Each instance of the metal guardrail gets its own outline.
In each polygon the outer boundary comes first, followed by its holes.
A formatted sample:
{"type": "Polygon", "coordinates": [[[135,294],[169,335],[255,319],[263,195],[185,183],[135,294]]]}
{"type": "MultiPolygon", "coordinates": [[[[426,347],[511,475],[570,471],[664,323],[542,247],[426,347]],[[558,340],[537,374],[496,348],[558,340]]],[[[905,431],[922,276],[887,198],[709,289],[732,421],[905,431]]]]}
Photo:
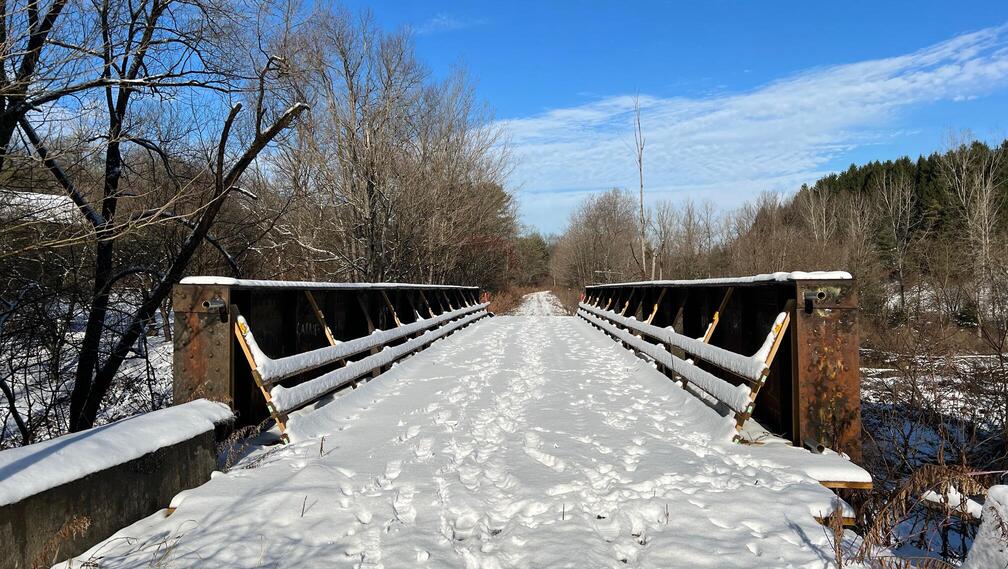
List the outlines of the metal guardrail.
{"type": "Polygon", "coordinates": [[[201,397],[226,402],[235,410],[239,425],[252,425],[272,417],[283,431],[288,413],[345,387],[354,386],[365,375],[377,376],[395,361],[488,314],[478,287],[389,283],[341,283],[241,280],[213,277],[191,277],[183,280],[174,290],[174,398],[177,403],[201,397]]]}
{"type": "Polygon", "coordinates": [[[855,458],[860,458],[860,404],[856,285],[847,273],[781,273],[737,278],[624,283],[587,286],[579,314],[594,325],[606,324],[609,332],[620,331],[616,338],[652,356],[670,376],[690,382],[726,405],[743,423],[750,415],[768,430],[814,450],[825,447],[842,451],[855,458]],[[767,361],[768,333],[774,335],[777,324],[783,324],[771,358],[767,361]]]}
{"type": "Polygon", "coordinates": [[[744,423],[752,414],[757,394],[764,382],[789,322],[789,314],[783,311],[774,323],[765,343],[754,356],[748,357],[679,334],[670,328],[662,328],[608,311],[598,309],[588,303],[580,303],[578,315],[590,323],[631,348],[646,354],[683,381],[686,387],[698,389],[729,409],[736,417],[736,430],[740,431],[744,423]],[[735,384],[696,365],[693,360],[679,357],[671,352],[676,346],[687,354],[703,360],[719,368],[732,372],[747,382],[735,384]],[[657,342],[646,341],[645,336],[657,342]]]}
{"type": "Polygon", "coordinates": [[[286,431],[287,413],[305,406],[349,385],[355,386],[358,379],[367,374],[387,368],[390,364],[487,315],[487,304],[475,304],[386,331],[377,330],[368,336],[276,360],[267,357],[259,348],[246,320],[236,312],[236,335],[248,362],[254,379],[260,388],[267,406],[282,434],[286,431]],[[279,385],[282,379],[299,374],[307,374],[333,363],[342,364],[338,368],[291,386],[279,385]],[[370,350],[370,355],[352,362],[345,360],[347,356],[361,353],[370,350]]]}

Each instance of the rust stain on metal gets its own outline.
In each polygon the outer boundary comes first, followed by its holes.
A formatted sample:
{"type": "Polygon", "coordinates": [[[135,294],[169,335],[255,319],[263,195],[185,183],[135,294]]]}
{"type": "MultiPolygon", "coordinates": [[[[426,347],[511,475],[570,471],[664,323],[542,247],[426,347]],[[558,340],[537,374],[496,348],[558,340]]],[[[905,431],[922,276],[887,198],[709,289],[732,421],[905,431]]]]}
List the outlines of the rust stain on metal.
{"type": "Polygon", "coordinates": [[[230,299],[229,290],[225,287],[190,285],[177,285],[173,294],[173,310],[175,315],[173,392],[175,404],[203,397],[231,404],[232,400],[232,390],[230,321],[226,309],[230,299]]]}
{"type": "Polygon", "coordinates": [[[860,456],[860,400],[856,289],[853,281],[831,282],[825,283],[804,281],[797,284],[797,296],[800,301],[796,311],[795,345],[796,375],[795,442],[800,444],[817,443],[845,452],[857,460],[860,456]]]}

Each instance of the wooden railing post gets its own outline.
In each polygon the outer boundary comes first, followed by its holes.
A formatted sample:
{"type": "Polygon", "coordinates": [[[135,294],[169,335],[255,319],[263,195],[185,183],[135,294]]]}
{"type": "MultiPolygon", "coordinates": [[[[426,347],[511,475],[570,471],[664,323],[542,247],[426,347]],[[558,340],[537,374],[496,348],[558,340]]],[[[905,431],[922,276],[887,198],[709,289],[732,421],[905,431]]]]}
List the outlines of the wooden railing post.
{"type": "Polygon", "coordinates": [[[710,323],[704,335],[703,339],[704,343],[709,343],[712,336],[720,320],[720,315],[724,312],[725,308],[731,297],[734,289],[734,287],[729,287],[725,293],[718,309],[714,314],[710,323]]]}

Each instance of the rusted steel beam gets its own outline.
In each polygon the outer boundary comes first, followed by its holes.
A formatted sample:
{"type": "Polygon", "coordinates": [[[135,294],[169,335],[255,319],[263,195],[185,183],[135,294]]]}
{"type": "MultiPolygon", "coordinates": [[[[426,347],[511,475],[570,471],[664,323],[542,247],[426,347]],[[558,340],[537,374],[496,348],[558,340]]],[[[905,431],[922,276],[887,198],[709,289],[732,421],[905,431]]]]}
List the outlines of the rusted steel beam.
{"type": "MultiPolygon", "coordinates": [[[[784,316],[783,321],[775,324],[771,332],[774,338],[770,350],[764,359],[766,370],[755,384],[751,386],[750,403],[746,411],[736,416],[736,430],[740,433],[745,422],[751,418],[760,390],[766,382],[770,370],[782,343],[783,338],[791,329],[791,322],[795,304],[794,300],[788,300],[783,312],[784,316]]],[[[736,434],[736,440],[740,440],[736,434]]]]}
{"type": "Polygon", "coordinates": [[[402,323],[400,320],[393,304],[387,294],[385,290],[380,291],[381,296],[384,301],[386,307],[389,311],[397,327],[402,325],[402,323]]]}
{"type": "Polygon", "coordinates": [[[631,289],[629,294],[626,298],[625,302],[619,314],[624,315],[629,307],[634,295],[638,290],[635,288],[631,289]]]}
{"type": "Polygon", "coordinates": [[[646,321],[649,325],[653,320],[658,311],[661,301],[665,295],[668,289],[662,288],[658,296],[653,305],[652,310],[649,315],[646,321]]]}
{"type": "Polygon", "coordinates": [[[286,429],[287,415],[278,411],[272,400],[270,393],[263,381],[254,358],[250,349],[244,338],[244,334],[248,332],[244,325],[237,317],[239,313],[236,306],[232,305],[229,308],[229,312],[234,323],[234,331],[236,339],[249,366],[253,378],[262,395],[268,409],[281,434],[281,438],[285,443],[290,441],[286,429]]]}
{"type": "Polygon", "coordinates": [[[421,298],[424,304],[427,309],[429,316],[433,318],[435,314],[431,305],[428,300],[423,291],[419,291],[420,298],[421,298]]]}
{"type": "Polygon", "coordinates": [[[323,329],[326,337],[330,344],[331,345],[335,345],[336,341],[328,324],[314,297],[312,291],[305,291],[305,295],[319,323],[323,329]]]}

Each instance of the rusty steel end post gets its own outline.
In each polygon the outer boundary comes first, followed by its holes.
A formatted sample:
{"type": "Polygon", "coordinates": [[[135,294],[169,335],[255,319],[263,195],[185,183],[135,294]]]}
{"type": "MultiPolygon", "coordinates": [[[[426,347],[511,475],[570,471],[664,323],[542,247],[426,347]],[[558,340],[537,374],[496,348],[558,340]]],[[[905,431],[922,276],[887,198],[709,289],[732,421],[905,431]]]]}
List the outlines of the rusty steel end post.
{"type": "Polygon", "coordinates": [[[232,331],[228,307],[230,303],[230,290],[227,286],[179,284],[175,286],[173,292],[173,306],[174,318],[173,395],[175,404],[202,398],[223,402],[233,406],[234,396],[234,381],[232,361],[232,331]]]}
{"type": "Polygon", "coordinates": [[[794,358],[793,377],[794,408],[793,413],[795,445],[801,445],[811,441],[848,454],[856,461],[861,457],[860,377],[859,362],[858,302],[856,281],[847,280],[796,281],[796,300],[792,340],[794,358]]]}

